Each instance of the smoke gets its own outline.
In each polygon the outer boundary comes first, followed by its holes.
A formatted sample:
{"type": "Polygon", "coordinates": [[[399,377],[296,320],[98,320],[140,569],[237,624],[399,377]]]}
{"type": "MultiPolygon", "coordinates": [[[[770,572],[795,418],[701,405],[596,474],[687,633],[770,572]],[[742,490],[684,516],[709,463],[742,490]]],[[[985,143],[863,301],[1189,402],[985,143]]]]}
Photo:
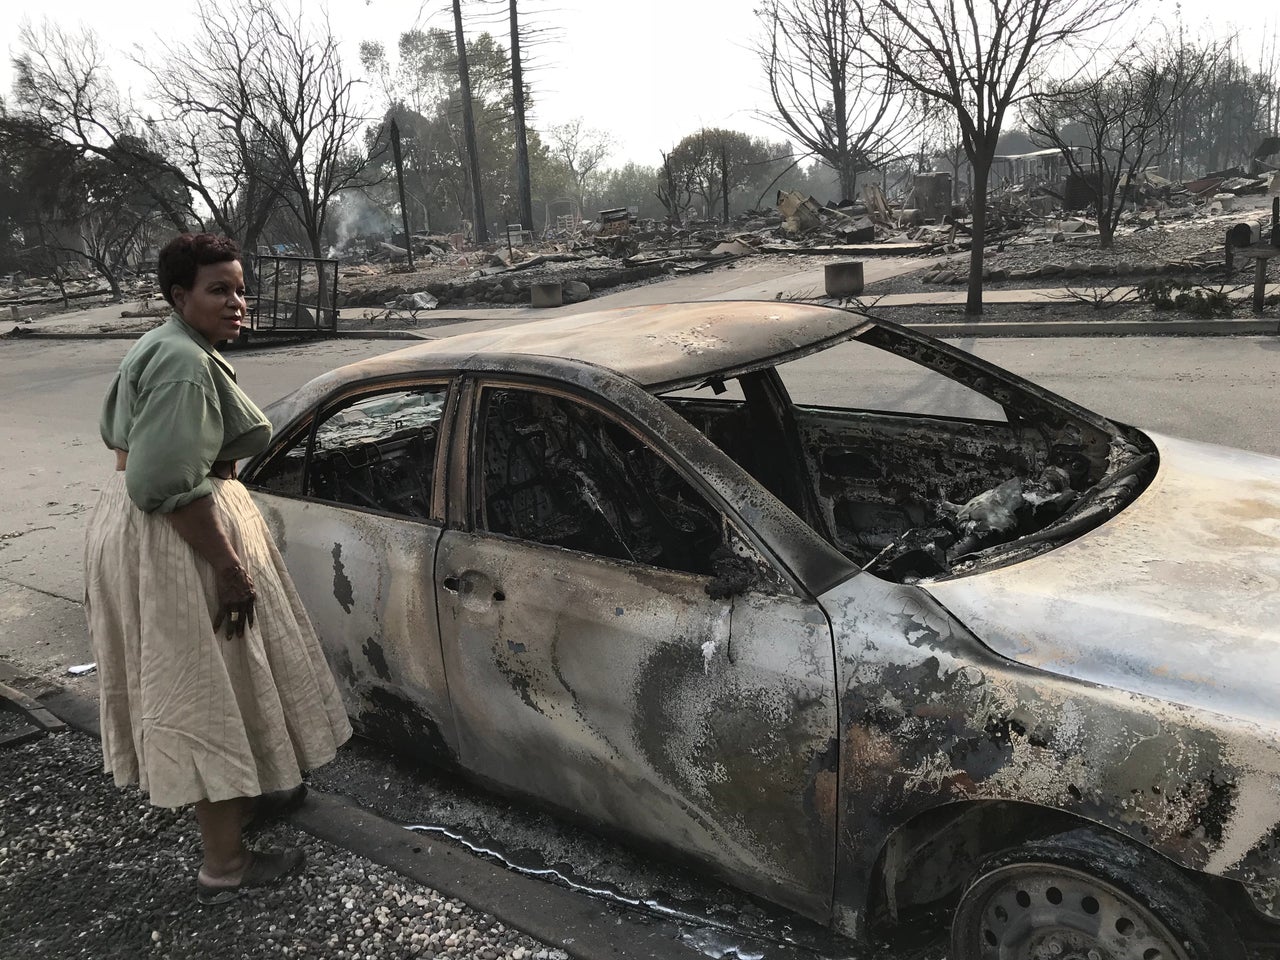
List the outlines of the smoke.
{"type": "Polygon", "coordinates": [[[335,247],[341,249],[352,237],[365,236],[385,237],[396,230],[395,221],[388,213],[376,205],[364,194],[352,191],[342,194],[337,203],[332,218],[335,242],[335,247]]]}

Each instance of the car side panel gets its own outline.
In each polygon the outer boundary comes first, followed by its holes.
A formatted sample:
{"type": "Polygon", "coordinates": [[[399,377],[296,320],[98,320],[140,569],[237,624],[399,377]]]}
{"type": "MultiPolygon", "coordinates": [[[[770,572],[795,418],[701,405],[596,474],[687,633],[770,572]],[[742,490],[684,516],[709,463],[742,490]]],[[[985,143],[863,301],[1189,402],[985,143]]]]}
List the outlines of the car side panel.
{"type": "Polygon", "coordinates": [[[704,590],[709,578],[616,561],[486,534],[449,530],[441,542],[438,576],[452,580],[441,592],[441,626],[463,764],[487,780],[696,859],[739,885],[824,921],[829,919],[834,866],[835,706],[830,631],[815,602],[775,596],[714,600],[704,590]]]}
{"type": "Polygon", "coordinates": [[[253,492],[277,542],[338,679],[347,709],[359,730],[410,755],[441,759],[456,759],[457,746],[439,637],[434,586],[434,557],[441,530],[436,524],[400,519],[328,504],[253,492]]]}

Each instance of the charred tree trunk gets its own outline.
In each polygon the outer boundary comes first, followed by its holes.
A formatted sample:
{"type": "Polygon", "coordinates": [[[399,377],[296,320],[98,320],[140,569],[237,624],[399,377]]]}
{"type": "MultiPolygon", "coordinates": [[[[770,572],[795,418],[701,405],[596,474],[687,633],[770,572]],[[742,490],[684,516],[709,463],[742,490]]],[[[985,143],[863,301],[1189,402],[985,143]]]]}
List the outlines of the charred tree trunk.
{"type": "Polygon", "coordinates": [[[393,150],[393,158],[396,171],[398,195],[405,237],[405,243],[408,267],[412,270],[414,266],[413,260],[412,243],[409,222],[409,216],[405,194],[403,166],[400,135],[398,125],[393,117],[390,123],[390,134],[393,150]]]}
{"type": "Polygon", "coordinates": [[[517,0],[510,0],[510,32],[512,75],[513,105],[516,142],[516,172],[519,212],[523,229],[533,230],[533,212],[531,194],[531,178],[528,153],[523,76],[518,19],[517,0]]]}
{"type": "Polygon", "coordinates": [[[460,86],[463,109],[464,132],[471,190],[474,221],[473,229],[475,242],[481,245],[488,242],[487,224],[485,215],[480,167],[476,140],[474,114],[461,10],[461,0],[452,0],[460,86]]]}
{"type": "Polygon", "coordinates": [[[979,317],[983,312],[983,294],[984,250],[988,200],[987,194],[991,163],[990,155],[994,154],[994,149],[990,149],[973,165],[974,186],[971,199],[972,219],[971,251],[965,314],[979,317]]]}
{"type": "Polygon", "coordinates": [[[840,164],[837,170],[841,194],[840,200],[852,200],[856,198],[858,167],[846,161],[840,164]]]}

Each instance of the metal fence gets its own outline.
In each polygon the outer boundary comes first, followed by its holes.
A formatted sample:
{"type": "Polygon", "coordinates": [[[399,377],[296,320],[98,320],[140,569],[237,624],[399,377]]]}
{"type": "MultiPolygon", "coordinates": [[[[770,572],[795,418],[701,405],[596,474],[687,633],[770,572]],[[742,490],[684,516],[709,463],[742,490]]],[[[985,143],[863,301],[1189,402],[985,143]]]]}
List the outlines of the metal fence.
{"type": "Polygon", "coordinates": [[[338,260],[277,255],[257,254],[254,258],[255,280],[250,315],[250,330],[256,333],[308,334],[321,335],[336,332],[338,315],[337,302],[338,260]]]}

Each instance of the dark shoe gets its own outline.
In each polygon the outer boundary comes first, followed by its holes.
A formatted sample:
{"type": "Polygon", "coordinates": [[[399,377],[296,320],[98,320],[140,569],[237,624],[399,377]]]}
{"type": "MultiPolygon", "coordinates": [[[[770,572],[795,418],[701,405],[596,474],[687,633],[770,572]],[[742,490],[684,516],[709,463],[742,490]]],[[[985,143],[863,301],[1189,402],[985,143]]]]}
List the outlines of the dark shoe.
{"type": "Polygon", "coordinates": [[[215,905],[229,902],[239,897],[243,889],[268,885],[301,869],[305,862],[305,854],[298,848],[281,850],[250,851],[250,861],[238,883],[230,886],[210,884],[197,877],[197,901],[203,905],[215,905]]]}
{"type": "Polygon", "coordinates": [[[305,799],[307,792],[307,784],[303,783],[292,789],[272,792],[256,798],[253,815],[242,831],[242,835],[250,835],[264,828],[276,820],[286,815],[299,807],[305,799]]]}

